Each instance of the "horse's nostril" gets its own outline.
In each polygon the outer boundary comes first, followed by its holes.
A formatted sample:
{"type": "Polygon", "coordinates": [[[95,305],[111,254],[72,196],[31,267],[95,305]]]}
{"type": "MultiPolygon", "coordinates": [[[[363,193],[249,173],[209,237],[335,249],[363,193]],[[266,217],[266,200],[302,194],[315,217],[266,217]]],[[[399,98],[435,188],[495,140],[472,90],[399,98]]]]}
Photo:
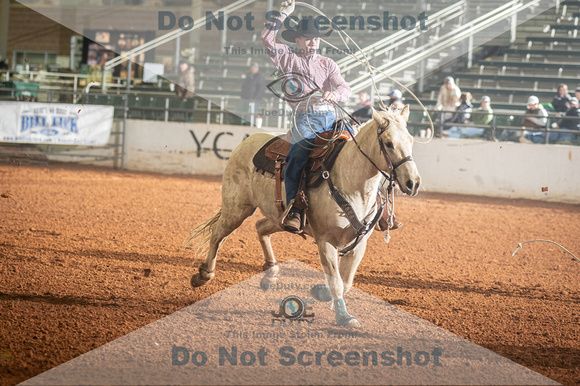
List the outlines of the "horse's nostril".
{"type": "Polygon", "coordinates": [[[408,180],[406,184],[407,188],[411,191],[413,191],[414,187],[414,182],[412,180],[408,180]]]}

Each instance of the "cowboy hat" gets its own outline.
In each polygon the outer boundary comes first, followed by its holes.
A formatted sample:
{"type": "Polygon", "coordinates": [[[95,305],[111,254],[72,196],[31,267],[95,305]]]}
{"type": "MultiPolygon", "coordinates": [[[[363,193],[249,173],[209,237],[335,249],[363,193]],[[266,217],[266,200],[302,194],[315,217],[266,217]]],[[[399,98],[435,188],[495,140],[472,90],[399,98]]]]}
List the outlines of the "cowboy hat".
{"type": "Polygon", "coordinates": [[[295,29],[288,29],[282,32],[282,37],[287,41],[294,43],[296,38],[303,36],[305,37],[312,38],[328,37],[332,33],[332,29],[324,33],[316,26],[313,18],[309,17],[310,18],[300,20],[298,24],[295,29]]]}

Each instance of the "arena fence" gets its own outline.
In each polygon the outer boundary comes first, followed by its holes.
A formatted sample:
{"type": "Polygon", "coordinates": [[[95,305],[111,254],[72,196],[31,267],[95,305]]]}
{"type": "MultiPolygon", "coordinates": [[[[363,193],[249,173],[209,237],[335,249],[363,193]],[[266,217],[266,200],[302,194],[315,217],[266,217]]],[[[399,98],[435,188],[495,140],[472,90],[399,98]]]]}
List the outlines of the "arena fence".
{"type": "MultiPolygon", "coordinates": [[[[3,88],[3,100],[40,101],[54,103],[76,103],[82,105],[98,105],[115,106],[114,127],[108,144],[102,147],[67,145],[49,145],[19,144],[0,142],[0,157],[10,162],[31,162],[36,160],[41,162],[51,155],[63,160],[82,162],[86,160],[98,161],[116,168],[124,168],[126,119],[168,122],[175,122],[257,127],[263,126],[284,131],[290,127],[290,110],[282,100],[274,98],[265,101],[257,108],[234,97],[222,95],[217,103],[198,97],[184,100],[170,94],[138,93],[111,93],[105,94],[50,90],[28,90],[3,88]]],[[[563,117],[551,113],[547,118],[545,127],[533,130],[543,144],[559,143],[580,145],[580,134],[577,130],[553,129],[552,124],[560,121],[563,117]],[[573,133],[572,140],[560,141],[554,139],[557,133],[573,133]]],[[[524,114],[520,111],[502,111],[495,112],[493,120],[487,127],[485,139],[498,140],[502,132],[511,131],[517,134],[522,130],[521,124],[524,114]]],[[[430,124],[426,113],[415,106],[411,106],[411,113],[408,126],[411,134],[418,137],[429,137],[430,124]]],[[[431,117],[436,126],[436,131],[454,126],[463,127],[472,127],[468,124],[441,123],[445,111],[430,111],[431,117]]]]}
{"type": "MultiPolygon", "coordinates": [[[[101,164],[118,168],[124,168],[124,149],[126,122],[126,108],[122,114],[115,113],[113,127],[107,144],[103,146],[92,146],[46,143],[24,143],[0,141],[0,160],[14,164],[47,163],[49,154],[54,160],[78,162],[88,162],[101,164]]],[[[54,104],[77,104],[81,110],[83,105],[82,100],[84,94],[80,92],[55,90],[25,90],[18,88],[1,88],[2,94],[0,100],[11,101],[29,102],[33,103],[39,101],[54,104]]]]}

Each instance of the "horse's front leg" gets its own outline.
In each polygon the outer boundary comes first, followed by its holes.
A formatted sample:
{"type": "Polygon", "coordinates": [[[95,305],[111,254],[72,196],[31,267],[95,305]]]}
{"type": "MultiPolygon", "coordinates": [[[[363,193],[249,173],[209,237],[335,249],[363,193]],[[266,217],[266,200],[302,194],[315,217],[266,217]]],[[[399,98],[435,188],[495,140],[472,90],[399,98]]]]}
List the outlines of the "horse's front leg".
{"type": "Polygon", "coordinates": [[[327,242],[318,242],[320,259],[323,270],[326,275],[326,279],[330,296],[334,304],[335,315],[336,323],[341,326],[354,327],[360,327],[360,324],[356,318],[348,313],[346,307],[345,302],[343,298],[344,288],[343,282],[340,274],[337,249],[334,246],[327,242]]]}
{"type": "Polygon", "coordinates": [[[367,243],[367,239],[364,239],[350,252],[340,258],[339,265],[339,270],[344,286],[344,293],[347,293],[351,289],[356,271],[364,255],[366,248],[367,243]]]}

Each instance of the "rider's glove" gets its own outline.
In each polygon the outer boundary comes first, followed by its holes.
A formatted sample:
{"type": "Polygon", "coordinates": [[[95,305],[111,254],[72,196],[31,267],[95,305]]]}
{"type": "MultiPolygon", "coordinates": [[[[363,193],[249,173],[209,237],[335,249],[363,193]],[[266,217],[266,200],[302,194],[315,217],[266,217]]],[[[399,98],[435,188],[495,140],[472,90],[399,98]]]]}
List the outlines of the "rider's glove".
{"type": "Polygon", "coordinates": [[[288,0],[281,3],[280,13],[282,13],[286,15],[287,16],[294,12],[295,8],[295,0],[288,0]]]}

